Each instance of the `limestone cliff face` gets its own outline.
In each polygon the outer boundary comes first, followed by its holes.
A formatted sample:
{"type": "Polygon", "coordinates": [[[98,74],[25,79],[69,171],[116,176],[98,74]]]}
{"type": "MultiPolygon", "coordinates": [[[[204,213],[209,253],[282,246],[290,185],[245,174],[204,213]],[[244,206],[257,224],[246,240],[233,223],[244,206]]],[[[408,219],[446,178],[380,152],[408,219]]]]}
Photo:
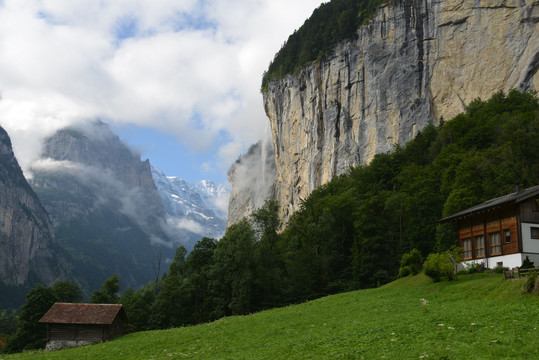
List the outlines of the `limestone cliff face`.
{"type": "MultiPolygon", "coordinates": [[[[54,232],[53,227],[45,210],[25,179],[17,161],[13,153],[10,138],[3,128],[0,128],[0,282],[10,286],[19,286],[27,283],[31,275],[33,282],[40,282],[49,285],[65,276],[58,258],[54,258],[52,252],[54,241],[54,232]]],[[[1,294],[0,299],[4,301],[7,294],[1,294]]]]}
{"type": "Polygon", "coordinates": [[[273,136],[277,177],[275,194],[282,205],[282,216],[285,220],[299,207],[300,199],[307,197],[311,191],[338,175],[346,172],[350,166],[368,163],[378,153],[390,151],[394,144],[408,142],[430,122],[438,124],[441,118],[449,119],[464,110],[465,106],[478,97],[486,99],[496,92],[513,89],[534,90],[539,88],[539,1],[525,0],[391,0],[380,8],[372,19],[358,30],[356,40],[339,43],[330,56],[278,81],[270,82],[268,91],[264,93],[264,107],[270,122],[273,136]]]}

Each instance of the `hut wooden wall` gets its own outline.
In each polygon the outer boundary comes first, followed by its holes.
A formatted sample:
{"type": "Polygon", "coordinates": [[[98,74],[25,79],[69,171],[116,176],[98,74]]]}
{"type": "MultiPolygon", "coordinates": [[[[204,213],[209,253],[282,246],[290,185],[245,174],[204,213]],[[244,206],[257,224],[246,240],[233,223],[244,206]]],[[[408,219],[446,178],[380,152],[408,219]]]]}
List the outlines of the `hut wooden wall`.
{"type": "Polygon", "coordinates": [[[79,341],[98,342],[106,340],[104,332],[104,325],[89,325],[67,324],[48,324],[48,341],[66,340],[69,341],[79,341]]]}

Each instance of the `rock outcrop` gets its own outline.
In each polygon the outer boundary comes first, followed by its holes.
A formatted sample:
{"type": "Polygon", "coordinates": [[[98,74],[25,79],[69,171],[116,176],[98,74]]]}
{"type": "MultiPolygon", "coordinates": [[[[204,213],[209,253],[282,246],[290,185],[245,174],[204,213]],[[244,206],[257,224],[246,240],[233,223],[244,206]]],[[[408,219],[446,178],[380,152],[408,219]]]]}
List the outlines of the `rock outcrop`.
{"type": "Polygon", "coordinates": [[[265,110],[270,121],[273,137],[277,178],[275,190],[282,207],[282,217],[285,221],[300,206],[300,200],[308,196],[313,190],[354,166],[368,163],[378,153],[389,151],[397,143],[402,144],[410,140],[429,123],[438,124],[442,118],[449,119],[465,109],[466,105],[476,98],[488,98],[494,93],[511,89],[534,90],[539,88],[539,0],[390,0],[378,10],[370,21],[358,29],[356,39],[339,43],[331,55],[302,69],[297,73],[269,83],[269,90],[263,93],[265,110]]]}
{"type": "Polygon", "coordinates": [[[276,178],[275,157],[273,151],[273,147],[271,141],[261,141],[252,145],[244,155],[240,156],[236,162],[231,166],[228,172],[228,178],[232,188],[229,202],[227,226],[232,225],[250,214],[257,209],[263,206],[266,200],[275,199],[275,184],[276,178]]]}
{"type": "MultiPolygon", "coordinates": [[[[10,138],[4,129],[0,127],[0,282],[10,287],[26,285],[31,277],[34,284],[39,282],[49,285],[65,276],[65,271],[61,266],[62,262],[55,258],[52,252],[54,245],[54,229],[45,209],[25,178],[12,150],[10,138]]],[[[0,303],[5,303],[4,294],[0,294],[0,303]]]]}

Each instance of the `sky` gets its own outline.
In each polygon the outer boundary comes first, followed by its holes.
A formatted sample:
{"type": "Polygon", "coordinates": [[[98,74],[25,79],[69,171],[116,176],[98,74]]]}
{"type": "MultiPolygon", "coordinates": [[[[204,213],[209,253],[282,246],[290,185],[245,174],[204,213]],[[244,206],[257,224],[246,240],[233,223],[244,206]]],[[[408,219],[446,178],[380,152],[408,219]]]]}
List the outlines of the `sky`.
{"type": "Polygon", "coordinates": [[[262,73],[291,33],[300,26],[323,1],[316,0],[0,0],[0,123],[11,137],[15,154],[26,176],[31,176],[31,166],[39,157],[42,141],[62,127],[98,120],[108,123],[121,139],[169,176],[179,176],[190,182],[206,179],[225,183],[227,168],[253,143],[262,138],[267,130],[267,119],[264,113],[260,88],[262,73]]]}

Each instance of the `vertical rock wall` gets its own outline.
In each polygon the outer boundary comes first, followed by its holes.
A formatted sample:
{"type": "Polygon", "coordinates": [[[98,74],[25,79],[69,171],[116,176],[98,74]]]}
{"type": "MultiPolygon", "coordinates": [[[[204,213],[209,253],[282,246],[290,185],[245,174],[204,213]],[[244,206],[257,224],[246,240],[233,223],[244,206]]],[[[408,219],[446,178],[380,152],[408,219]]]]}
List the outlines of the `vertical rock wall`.
{"type": "Polygon", "coordinates": [[[4,129],[0,127],[0,282],[10,286],[18,286],[26,283],[30,274],[34,277],[33,281],[50,285],[55,281],[66,277],[60,259],[52,254],[51,249],[54,243],[54,229],[44,208],[24,177],[21,169],[13,153],[10,139],[4,129]]]}
{"type": "Polygon", "coordinates": [[[378,153],[390,151],[395,144],[407,142],[430,123],[438,124],[441,118],[450,119],[461,111],[475,98],[489,98],[493,93],[512,89],[535,90],[539,85],[539,1],[524,0],[391,0],[378,10],[375,17],[357,31],[357,39],[340,43],[330,56],[278,81],[271,81],[264,95],[265,110],[270,122],[273,136],[277,177],[275,191],[281,206],[281,215],[285,221],[300,206],[300,199],[305,198],[316,188],[348,170],[352,166],[368,163],[378,153]]]}

